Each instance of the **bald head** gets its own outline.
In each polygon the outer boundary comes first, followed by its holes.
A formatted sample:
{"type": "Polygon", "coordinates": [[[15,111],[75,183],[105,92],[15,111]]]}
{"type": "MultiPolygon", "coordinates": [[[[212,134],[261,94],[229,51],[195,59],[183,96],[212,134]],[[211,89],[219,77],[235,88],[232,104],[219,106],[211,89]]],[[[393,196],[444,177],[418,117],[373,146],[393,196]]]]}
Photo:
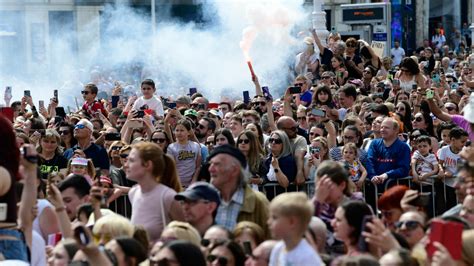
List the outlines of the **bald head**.
{"type": "Polygon", "coordinates": [[[276,124],[278,129],[284,131],[291,140],[297,136],[297,128],[298,124],[296,122],[292,117],[287,116],[283,116],[279,118],[276,124]]]}

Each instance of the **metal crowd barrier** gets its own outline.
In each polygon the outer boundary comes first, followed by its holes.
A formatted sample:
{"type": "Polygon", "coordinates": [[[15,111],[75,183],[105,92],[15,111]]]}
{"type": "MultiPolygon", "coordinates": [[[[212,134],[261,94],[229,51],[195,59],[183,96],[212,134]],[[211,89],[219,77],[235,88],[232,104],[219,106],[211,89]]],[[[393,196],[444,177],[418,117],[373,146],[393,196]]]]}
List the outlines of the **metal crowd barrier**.
{"type": "Polygon", "coordinates": [[[305,183],[301,185],[297,185],[293,183],[288,186],[288,188],[284,188],[282,187],[277,183],[269,183],[259,186],[259,191],[263,192],[267,197],[267,198],[271,199],[278,195],[279,194],[291,191],[304,192],[308,195],[309,199],[313,197],[315,192],[315,182],[313,181],[306,181],[305,183]]]}

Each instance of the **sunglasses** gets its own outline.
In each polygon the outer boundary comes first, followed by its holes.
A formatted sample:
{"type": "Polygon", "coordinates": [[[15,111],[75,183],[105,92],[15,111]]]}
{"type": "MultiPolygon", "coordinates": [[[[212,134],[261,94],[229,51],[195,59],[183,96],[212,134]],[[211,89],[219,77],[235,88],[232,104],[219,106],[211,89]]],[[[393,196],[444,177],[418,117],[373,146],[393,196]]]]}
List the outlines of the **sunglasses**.
{"type": "Polygon", "coordinates": [[[81,91],[81,94],[87,95],[92,92],[88,91],[81,91]]]}
{"type": "Polygon", "coordinates": [[[353,48],[358,47],[354,44],[346,44],[346,47],[349,48],[353,48]]]}
{"type": "Polygon", "coordinates": [[[269,141],[271,143],[278,144],[282,144],[282,140],[277,138],[270,138],[269,141]]]}
{"type": "Polygon", "coordinates": [[[405,108],[403,107],[398,107],[397,110],[401,111],[405,111],[405,108]]]}
{"type": "Polygon", "coordinates": [[[208,255],[207,258],[206,258],[209,263],[211,263],[217,260],[219,265],[222,266],[223,266],[227,265],[228,261],[228,258],[220,256],[210,255],[208,255]]]}
{"type": "Polygon", "coordinates": [[[120,154],[120,157],[124,159],[128,158],[129,154],[120,154]]]}
{"type": "Polygon", "coordinates": [[[416,117],[412,120],[418,122],[422,122],[423,120],[423,118],[421,117],[416,117]]]}
{"type": "Polygon", "coordinates": [[[75,127],[75,129],[84,129],[85,127],[85,125],[83,124],[76,124],[75,127]]]}
{"type": "Polygon", "coordinates": [[[305,84],[303,83],[295,83],[294,86],[299,87],[301,87],[305,84]]]}
{"type": "Polygon", "coordinates": [[[325,79],[331,79],[331,77],[329,76],[324,76],[320,78],[324,80],[325,79]]]}
{"type": "Polygon", "coordinates": [[[297,117],[297,120],[304,120],[302,121],[306,120],[306,117],[305,116],[301,117],[297,117]]]}
{"type": "Polygon", "coordinates": [[[113,146],[112,145],[111,150],[119,150],[123,147],[121,146],[113,146]]]}
{"type": "Polygon", "coordinates": [[[61,130],[63,131],[59,131],[57,132],[61,135],[69,135],[70,133],[70,131],[68,130],[61,130]]]}
{"type": "Polygon", "coordinates": [[[250,142],[250,140],[248,139],[239,139],[238,142],[238,144],[249,144],[250,142]]]}
{"type": "Polygon", "coordinates": [[[311,136],[320,137],[321,135],[314,132],[310,132],[309,135],[311,136]]]}
{"type": "Polygon", "coordinates": [[[213,145],[213,142],[211,141],[207,141],[209,142],[205,142],[205,145],[213,145]]]}
{"type": "Polygon", "coordinates": [[[252,105],[259,105],[264,106],[266,103],[262,101],[263,102],[253,102],[252,105]]]}
{"type": "Polygon", "coordinates": [[[422,226],[422,224],[417,221],[409,220],[407,221],[400,221],[395,223],[395,226],[398,230],[399,229],[403,227],[404,224],[406,228],[406,229],[411,231],[412,230],[416,229],[418,226],[422,226]]]}
{"type": "Polygon", "coordinates": [[[448,106],[448,107],[445,108],[449,111],[451,111],[455,110],[455,107],[448,106]]]}
{"type": "Polygon", "coordinates": [[[200,124],[199,125],[198,123],[197,128],[202,129],[206,128],[204,125],[200,124]]]}
{"type": "Polygon", "coordinates": [[[153,138],[152,141],[154,142],[163,143],[167,140],[164,138],[153,138]]]}

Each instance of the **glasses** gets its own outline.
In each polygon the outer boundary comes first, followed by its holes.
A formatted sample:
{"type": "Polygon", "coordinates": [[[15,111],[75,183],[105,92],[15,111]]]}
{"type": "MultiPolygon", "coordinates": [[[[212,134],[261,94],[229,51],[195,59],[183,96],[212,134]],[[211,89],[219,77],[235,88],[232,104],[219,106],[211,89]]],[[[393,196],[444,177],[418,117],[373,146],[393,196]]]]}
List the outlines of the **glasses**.
{"type": "Polygon", "coordinates": [[[207,141],[209,142],[205,142],[205,145],[209,146],[207,145],[213,145],[213,142],[211,141],[207,141]]]}
{"type": "Polygon", "coordinates": [[[282,144],[282,140],[277,138],[270,138],[269,141],[270,143],[277,144],[282,144]]]}
{"type": "Polygon", "coordinates": [[[199,124],[198,123],[197,128],[201,129],[205,129],[207,127],[201,124],[199,124]]]}
{"type": "Polygon", "coordinates": [[[389,218],[392,217],[393,213],[393,211],[391,210],[386,211],[388,210],[381,210],[380,212],[382,216],[387,217],[385,218],[389,218]]]}
{"type": "Polygon", "coordinates": [[[119,150],[123,147],[121,146],[113,146],[112,145],[111,150],[119,150]]]}
{"type": "Polygon", "coordinates": [[[81,91],[81,94],[86,95],[87,95],[92,92],[89,91],[81,91]]]}
{"type": "Polygon", "coordinates": [[[129,154],[120,154],[120,158],[123,158],[124,159],[128,158],[129,154]]]}
{"type": "Polygon", "coordinates": [[[85,127],[85,125],[83,124],[76,124],[75,127],[75,129],[84,129],[85,127]]]}
{"type": "Polygon", "coordinates": [[[69,135],[70,133],[70,131],[68,130],[61,130],[57,132],[61,135],[69,135]]]}
{"type": "Polygon", "coordinates": [[[363,73],[371,73],[371,71],[369,70],[364,70],[363,73]]]}
{"type": "Polygon", "coordinates": [[[416,117],[412,120],[418,122],[422,122],[423,120],[424,119],[420,116],[416,117]]]}
{"type": "Polygon", "coordinates": [[[154,142],[161,143],[165,143],[166,141],[166,139],[164,138],[153,138],[152,141],[154,142]]]}
{"type": "Polygon", "coordinates": [[[455,107],[449,106],[445,108],[449,111],[451,111],[455,110],[455,107]]]}
{"type": "Polygon", "coordinates": [[[346,44],[346,47],[349,48],[355,48],[356,46],[356,44],[346,44]]]}
{"type": "Polygon", "coordinates": [[[297,117],[297,119],[298,121],[302,120],[302,121],[306,120],[306,116],[302,116],[304,117],[297,117]]]}
{"type": "Polygon", "coordinates": [[[353,136],[343,136],[344,139],[351,140],[353,140],[357,137],[353,136]]]}
{"type": "Polygon", "coordinates": [[[329,76],[323,76],[320,78],[324,80],[325,79],[331,79],[331,77],[329,76]]]}
{"type": "Polygon", "coordinates": [[[239,139],[238,142],[238,144],[249,144],[250,142],[250,140],[248,139],[239,139]]]}
{"type": "Polygon", "coordinates": [[[405,111],[405,108],[403,107],[397,107],[397,110],[400,111],[405,111]]]}
{"type": "Polygon", "coordinates": [[[305,84],[303,83],[294,83],[294,86],[299,87],[301,87],[305,84]]]}
{"type": "Polygon", "coordinates": [[[260,102],[253,102],[252,105],[257,105],[264,106],[266,103],[262,101],[258,101],[260,102]]]}
{"type": "Polygon", "coordinates": [[[158,260],[154,260],[150,259],[149,261],[151,266],[169,266],[174,264],[178,264],[179,262],[177,260],[166,258],[165,258],[158,260]]]}
{"type": "Polygon", "coordinates": [[[320,137],[321,135],[314,132],[310,132],[309,135],[312,136],[316,137],[320,137]]]}
{"type": "Polygon", "coordinates": [[[222,266],[223,266],[227,265],[228,261],[228,258],[221,256],[212,255],[208,255],[207,257],[207,261],[210,263],[211,263],[217,260],[219,265],[222,266]]]}
{"type": "Polygon", "coordinates": [[[416,229],[419,225],[421,228],[422,224],[420,222],[412,220],[407,220],[409,221],[400,221],[395,223],[395,226],[397,229],[401,229],[405,224],[405,228],[410,231],[416,229]]]}

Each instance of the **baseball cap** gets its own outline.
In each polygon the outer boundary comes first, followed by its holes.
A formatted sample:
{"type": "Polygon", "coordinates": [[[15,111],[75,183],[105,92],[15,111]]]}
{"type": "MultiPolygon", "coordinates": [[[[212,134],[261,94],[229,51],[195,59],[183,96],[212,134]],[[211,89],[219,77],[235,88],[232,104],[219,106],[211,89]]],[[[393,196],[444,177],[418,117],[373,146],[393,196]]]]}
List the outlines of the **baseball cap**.
{"type": "Polygon", "coordinates": [[[175,195],[174,199],[178,201],[182,201],[186,199],[194,200],[198,200],[201,199],[206,200],[220,204],[220,197],[218,192],[216,188],[215,188],[210,184],[206,182],[196,182],[191,185],[183,192],[181,192],[175,195]]]}
{"type": "Polygon", "coordinates": [[[84,158],[76,157],[77,158],[73,158],[71,162],[71,165],[76,165],[87,166],[88,164],[88,159],[84,158]]]}
{"type": "Polygon", "coordinates": [[[468,122],[473,123],[474,123],[474,92],[470,95],[468,104],[464,107],[464,117],[468,122]]]}
{"type": "Polygon", "coordinates": [[[189,109],[184,112],[184,116],[192,115],[193,116],[197,117],[197,113],[196,110],[192,109],[189,109]]]}
{"type": "Polygon", "coordinates": [[[219,154],[227,154],[233,157],[238,160],[243,168],[245,168],[247,164],[246,158],[240,150],[230,145],[226,144],[227,145],[222,145],[215,148],[213,150],[209,156],[208,159],[209,161],[215,156],[219,154]]]}

